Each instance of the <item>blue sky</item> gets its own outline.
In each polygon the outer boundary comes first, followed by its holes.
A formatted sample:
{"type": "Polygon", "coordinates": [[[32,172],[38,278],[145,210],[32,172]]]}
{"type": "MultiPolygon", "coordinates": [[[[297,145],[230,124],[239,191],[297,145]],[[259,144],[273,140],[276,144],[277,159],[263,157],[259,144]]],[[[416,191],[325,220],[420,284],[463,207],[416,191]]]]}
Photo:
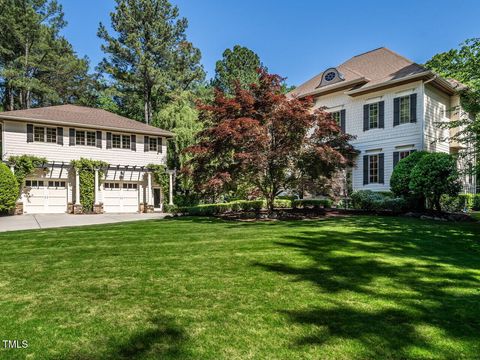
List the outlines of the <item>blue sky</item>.
{"type": "MultiPolygon", "coordinates": [[[[480,36],[480,26],[478,20],[480,13],[480,0],[423,0],[381,1],[365,0],[361,1],[339,0],[331,1],[315,0],[172,0],[180,9],[180,13],[189,20],[188,39],[202,51],[202,62],[210,78],[213,74],[215,63],[220,57],[225,48],[238,44],[248,47],[258,53],[263,63],[273,72],[288,78],[287,83],[298,85],[328,67],[337,65],[354,55],[382,46],[386,46],[419,63],[425,62],[434,54],[451,49],[467,38],[480,36]]],[[[59,0],[63,5],[68,25],[64,33],[79,55],[88,55],[92,68],[104,57],[100,49],[101,42],[96,36],[99,21],[109,25],[109,14],[114,8],[114,0],[59,0]]]]}

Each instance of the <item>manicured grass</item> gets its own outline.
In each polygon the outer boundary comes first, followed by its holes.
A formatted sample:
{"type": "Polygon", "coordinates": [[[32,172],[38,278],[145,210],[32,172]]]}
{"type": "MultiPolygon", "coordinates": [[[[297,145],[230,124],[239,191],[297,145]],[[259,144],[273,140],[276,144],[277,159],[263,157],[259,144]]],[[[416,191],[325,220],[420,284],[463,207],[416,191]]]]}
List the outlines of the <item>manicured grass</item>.
{"type": "Polygon", "coordinates": [[[198,218],[188,218],[64,229],[0,234],[0,333],[3,339],[27,339],[30,347],[20,350],[0,350],[0,358],[85,359],[337,359],[479,358],[480,350],[480,226],[476,224],[459,224],[384,217],[352,217],[312,221],[257,223],[240,223],[198,218]]]}

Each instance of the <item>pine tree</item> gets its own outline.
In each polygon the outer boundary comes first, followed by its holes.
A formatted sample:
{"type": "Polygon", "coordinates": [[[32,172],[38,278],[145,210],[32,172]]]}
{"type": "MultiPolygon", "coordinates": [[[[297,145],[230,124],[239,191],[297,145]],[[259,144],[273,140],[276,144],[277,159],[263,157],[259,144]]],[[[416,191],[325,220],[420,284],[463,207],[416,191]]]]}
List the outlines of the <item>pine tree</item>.
{"type": "Polygon", "coordinates": [[[179,11],[177,7],[170,4],[168,0],[116,0],[117,4],[115,10],[111,15],[112,27],[115,32],[114,36],[109,34],[104,25],[100,24],[98,36],[106,42],[102,47],[107,56],[99,65],[99,69],[113,78],[115,87],[122,95],[119,99],[121,109],[126,111],[125,115],[139,119],[143,118],[146,123],[151,123],[155,112],[159,111],[164,104],[168,103],[170,93],[180,90],[189,90],[202,81],[205,75],[203,69],[199,63],[201,56],[200,51],[187,41],[185,32],[188,25],[187,20],[179,17],[179,11]]]}

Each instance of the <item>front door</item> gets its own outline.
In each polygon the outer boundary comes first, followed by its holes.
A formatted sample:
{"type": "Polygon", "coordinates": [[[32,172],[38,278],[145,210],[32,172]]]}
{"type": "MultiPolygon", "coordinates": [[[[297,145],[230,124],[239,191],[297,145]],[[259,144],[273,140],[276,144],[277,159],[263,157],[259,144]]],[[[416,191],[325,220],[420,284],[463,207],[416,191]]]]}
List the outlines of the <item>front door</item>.
{"type": "Polygon", "coordinates": [[[154,201],[154,208],[156,209],[160,209],[161,207],[161,192],[160,188],[155,188],[153,189],[154,201]]]}

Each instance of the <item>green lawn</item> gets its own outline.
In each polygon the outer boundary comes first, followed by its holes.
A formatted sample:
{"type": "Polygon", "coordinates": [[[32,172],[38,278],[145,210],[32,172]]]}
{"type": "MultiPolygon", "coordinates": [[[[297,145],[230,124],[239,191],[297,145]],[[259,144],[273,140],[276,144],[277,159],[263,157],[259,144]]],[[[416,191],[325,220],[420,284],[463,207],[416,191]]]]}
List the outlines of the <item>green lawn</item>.
{"type": "Polygon", "coordinates": [[[218,220],[186,218],[91,227],[8,233],[0,234],[0,332],[2,339],[27,339],[30,347],[20,350],[0,350],[0,358],[97,359],[337,359],[478,358],[480,353],[480,225],[422,221],[414,219],[379,217],[350,217],[316,221],[253,223],[224,222],[218,220]]]}

